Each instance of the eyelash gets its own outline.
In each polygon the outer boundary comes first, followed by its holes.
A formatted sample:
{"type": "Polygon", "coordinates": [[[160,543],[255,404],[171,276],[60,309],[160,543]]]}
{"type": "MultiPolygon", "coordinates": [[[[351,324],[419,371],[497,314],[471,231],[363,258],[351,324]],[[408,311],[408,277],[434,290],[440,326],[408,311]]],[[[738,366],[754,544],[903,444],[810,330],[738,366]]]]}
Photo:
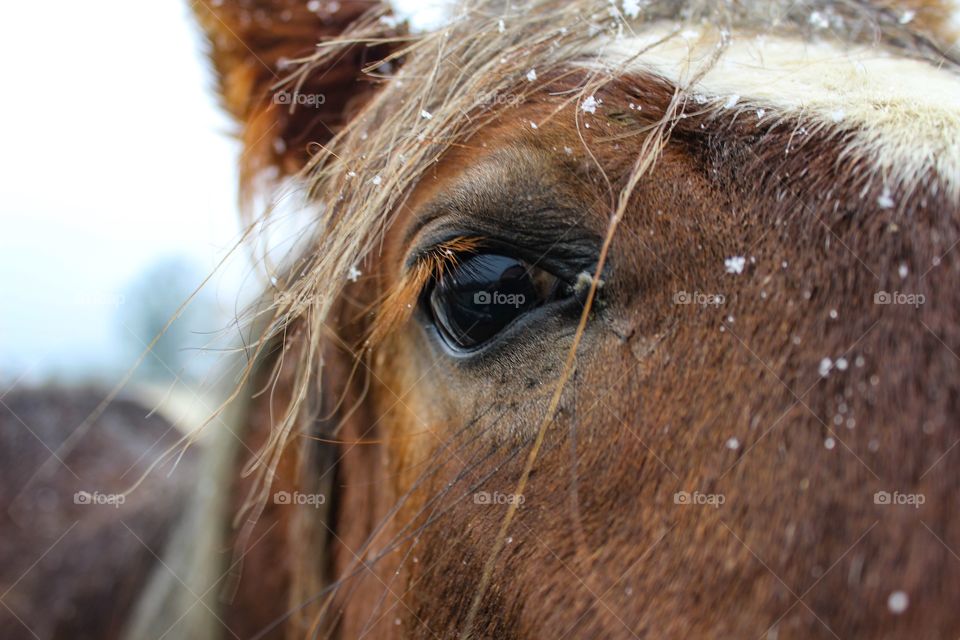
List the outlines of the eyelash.
{"type": "Polygon", "coordinates": [[[457,269],[461,258],[477,251],[483,246],[483,238],[476,236],[457,236],[437,243],[417,253],[408,265],[406,274],[396,288],[386,296],[370,329],[367,343],[373,345],[378,343],[411,316],[423,295],[430,285],[442,276],[445,270],[457,269]]]}

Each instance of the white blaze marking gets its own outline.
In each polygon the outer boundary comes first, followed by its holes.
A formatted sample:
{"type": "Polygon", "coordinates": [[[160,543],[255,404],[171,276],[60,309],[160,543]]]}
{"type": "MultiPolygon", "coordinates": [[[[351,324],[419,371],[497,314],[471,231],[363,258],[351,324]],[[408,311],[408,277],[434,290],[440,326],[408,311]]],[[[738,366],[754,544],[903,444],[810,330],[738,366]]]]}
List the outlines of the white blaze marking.
{"type": "Polygon", "coordinates": [[[691,80],[703,70],[715,52],[720,35],[716,29],[705,28],[698,41],[666,36],[676,32],[675,23],[658,23],[634,37],[597,37],[595,47],[603,63],[589,62],[586,66],[600,65],[615,74],[650,73],[689,89],[695,100],[729,107],[734,95],[738,99],[732,105],[749,105],[761,118],[767,113],[839,126],[850,132],[845,153],[872,163],[878,180],[881,175],[890,176],[890,187],[915,183],[932,168],[951,197],[960,199],[960,99],[960,73],[872,46],[835,44],[825,40],[811,42],[771,35],[759,37],[746,33],[732,32],[729,47],[694,85],[691,80]]]}

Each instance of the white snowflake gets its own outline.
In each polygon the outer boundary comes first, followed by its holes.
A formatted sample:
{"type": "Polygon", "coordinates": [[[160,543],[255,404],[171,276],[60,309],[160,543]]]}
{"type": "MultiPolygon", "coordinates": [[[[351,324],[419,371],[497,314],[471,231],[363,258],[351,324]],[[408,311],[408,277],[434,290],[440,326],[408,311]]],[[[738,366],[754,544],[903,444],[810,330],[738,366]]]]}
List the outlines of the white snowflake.
{"type": "Polygon", "coordinates": [[[591,95],[585,99],[581,105],[581,110],[587,113],[595,113],[597,108],[602,101],[595,98],[595,96],[591,95]]]}
{"type": "Polygon", "coordinates": [[[821,29],[825,29],[830,26],[829,21],[821,12],[817,11],[812,11],[809,17],[809,22],[814,28],[821,29]]]}
{"type": "Polygon", "coordinates": [[[498,20],[498,32],[502,34],[503,33],[504,33],[506,29],[505,27],[505,23],[503,19],[499,19],[501,20],[498,20]]]}
{"type": "Polygon", "coordinates": [[[386,15],[379,18],[379,22],[389,28],[395,28],[399,25],[399,21],[397,17],[390,15],[386,15]]]}
{"type": "Polygon", "coordinates": [[[894,207],[895,203],[892,197],[892,194],[889,187],[884,187],[883,191],[877,199],[877,204],[883,209],[889,209],[894,207]]]}
{"type": "Polygon", "coordinates": [[[347,277],[350,282],[356,282],[362,274],[362,272],[354,266],[351,266],[347,277]]]}
{"type": "Polygon", "coordinates": [[[430,119],[433,117],[431,113],[426,110],[421,110],[420,114],[421,118],[426,119],[430,119]]]}
{"type": "Polygon", "coordinates": [[[743,272],[746,262],[745,257],[741,256],[733,256],[725,259],[724,264],[727,273],[732,274],[739,274],[743,272]]]}
{"type": "Polygon", "coordinates": [[[623,11],[626,16],[630,18],[634,18],[638,17],[641,9],[639,0],[623,0],[623,11]]]}
{"type": "Polygon", "coordinates": [[[909,598],[907,593],[901,590],[897,590],[890,594],[887,601],[887,606],[891,613],[898,615],[905,612],[909,605],[909,598]]]}
{"type": "Polygon", "coordinates": [[[724,108],[728,109],[732,108],[737,105],[741,97],[737,94],[733,94],[728,97],[723,106],[724,108]]]}
{"type": "Polygon", "coordinates": [[[531,82],[535,81],[537,78],[537,74],[535,70],[536,69],[530,69],[526,75],[527,80],[531,82]]]}
{"type": "Polygon", "coordinates": [[[833,361],[828,357],[824,357],[820,362],[818,368],[818,372],[820,376],[826,378],[829,374],[833,366],[833,361]]]}
{"type": "Polygon", "coordinates": [[[735,437],[730,437],[726,442],[725,446],[731,450],[738,450],[741,445],[740,441],[735,437]]]}

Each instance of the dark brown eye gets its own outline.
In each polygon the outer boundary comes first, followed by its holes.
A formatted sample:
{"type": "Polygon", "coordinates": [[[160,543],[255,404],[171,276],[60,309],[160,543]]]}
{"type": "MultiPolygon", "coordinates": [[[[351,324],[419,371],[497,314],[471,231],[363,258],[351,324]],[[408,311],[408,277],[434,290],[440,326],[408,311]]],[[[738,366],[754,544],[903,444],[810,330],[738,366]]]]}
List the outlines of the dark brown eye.
{"type": "Polygon", "coordinates": [[[513,257],[490,253],[483,253],[466,257],[453,269],[436,282],[429,294],[429,306],[436,326],[452,346],[465,350],[479,346],[490,340],[518,318],[556,296],[564,289],[556,276],[513,257]]]}

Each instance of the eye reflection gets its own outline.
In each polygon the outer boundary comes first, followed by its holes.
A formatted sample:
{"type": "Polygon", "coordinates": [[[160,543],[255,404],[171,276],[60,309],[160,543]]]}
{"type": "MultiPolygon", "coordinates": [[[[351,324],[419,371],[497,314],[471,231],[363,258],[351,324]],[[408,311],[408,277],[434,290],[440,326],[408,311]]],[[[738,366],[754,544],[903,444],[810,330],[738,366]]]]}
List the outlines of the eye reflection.
{"type": "Polygon", "coordinates": [[[490,340],[518,318],[556,295],[559,281],[555,276],[513,257],[490,253],[467,256],[453,269],[436,282],[429,296],[429,306],[437,327],[452,346],[462,349],[477,347],[490,340]]]}

